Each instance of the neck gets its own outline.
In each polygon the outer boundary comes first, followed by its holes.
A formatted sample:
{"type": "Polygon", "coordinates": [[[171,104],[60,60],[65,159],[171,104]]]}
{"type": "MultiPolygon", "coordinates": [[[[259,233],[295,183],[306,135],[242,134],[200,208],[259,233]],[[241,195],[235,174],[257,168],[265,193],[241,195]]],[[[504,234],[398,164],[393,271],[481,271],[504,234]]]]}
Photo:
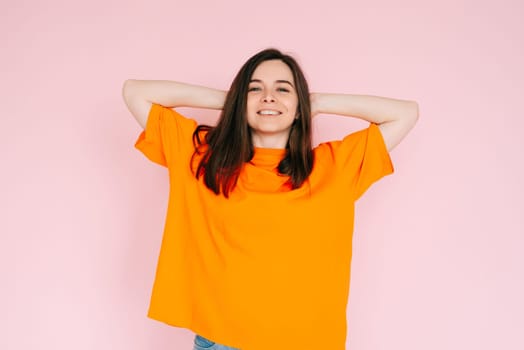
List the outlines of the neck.
{"type": "Polygon", "coordinates": [[[253,134],[252,139],[254,147],[261,148],[281,149],[285,149],[288,141],[288,135],[267,135],[253,134]]]}

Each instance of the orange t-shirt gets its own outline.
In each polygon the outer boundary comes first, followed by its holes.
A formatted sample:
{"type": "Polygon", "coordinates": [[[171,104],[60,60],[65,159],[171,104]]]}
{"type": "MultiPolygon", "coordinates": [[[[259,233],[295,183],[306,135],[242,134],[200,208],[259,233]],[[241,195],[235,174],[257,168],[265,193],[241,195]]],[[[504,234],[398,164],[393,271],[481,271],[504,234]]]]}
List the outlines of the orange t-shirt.
{"type": "Polygon", "coordinates": [[[134,145],[151,160],[168,168],[170,185],[169,199],[164,232],[148,316],[174,326],[186,328],[217,343],[246,350],[324,349],[344,350],[346,335],[346,309],[349,289],[354,211],[354,203],[374,181],[393,172],[393,167],[379,128],[375,124],[347,136],[341,141],[323,143],[316,147],[314,168],[307,181],[299,189],[289,190],[285,184],[288,178],[277,173],[276,168],[285,150],[256,148],[254,158],[243,167],[236,187],[228,198],[215,194],[204,185],[202,178],[196,179],[189,164],[194,150],[192,135],[198,123],[184,117],[172,109],[153,104],[145,128],[134,145]]]}

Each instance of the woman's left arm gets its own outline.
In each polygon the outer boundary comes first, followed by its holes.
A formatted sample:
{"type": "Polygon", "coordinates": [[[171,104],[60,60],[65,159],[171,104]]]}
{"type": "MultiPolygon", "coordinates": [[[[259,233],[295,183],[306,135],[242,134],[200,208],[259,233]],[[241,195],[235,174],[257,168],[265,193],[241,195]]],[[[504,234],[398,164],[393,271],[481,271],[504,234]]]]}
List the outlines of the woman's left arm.
{"type": "Polygon", "coordinates": [[[380,129],[388,151],[391,151],[408,133],[413,127],[419,118],[418,103],[414,101],[401,100],[375,96],[363,95],[311,93],[311,109],[312,117],[320,113],[333,114],[356,117],[378,125],[380,129]]]}

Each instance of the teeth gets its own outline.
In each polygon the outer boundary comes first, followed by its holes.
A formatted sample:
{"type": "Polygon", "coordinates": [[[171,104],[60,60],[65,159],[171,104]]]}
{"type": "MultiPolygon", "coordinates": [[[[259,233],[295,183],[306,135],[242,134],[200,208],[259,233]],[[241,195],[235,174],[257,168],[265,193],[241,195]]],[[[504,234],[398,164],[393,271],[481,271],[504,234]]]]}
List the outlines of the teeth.
{"type": "Polygon", "coordinates": [[[266,110],[261,110],[263,111],[259,111],[258,113],[264,115],[275,115],[280,114],[280,113],[276,111],[266,110]]]}

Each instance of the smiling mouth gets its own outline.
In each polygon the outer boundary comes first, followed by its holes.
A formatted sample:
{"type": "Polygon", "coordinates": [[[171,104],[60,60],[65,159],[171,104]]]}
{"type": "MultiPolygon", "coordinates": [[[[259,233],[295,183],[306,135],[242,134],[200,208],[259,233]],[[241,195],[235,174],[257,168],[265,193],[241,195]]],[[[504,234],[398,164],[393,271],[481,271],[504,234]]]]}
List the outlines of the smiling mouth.
{"type": "Polygon", "coordinates": [[[258,115],[267,116],[276,116],[282,114],[281,112],[273,110],[262,110],[257,112],[258,115]]]}

